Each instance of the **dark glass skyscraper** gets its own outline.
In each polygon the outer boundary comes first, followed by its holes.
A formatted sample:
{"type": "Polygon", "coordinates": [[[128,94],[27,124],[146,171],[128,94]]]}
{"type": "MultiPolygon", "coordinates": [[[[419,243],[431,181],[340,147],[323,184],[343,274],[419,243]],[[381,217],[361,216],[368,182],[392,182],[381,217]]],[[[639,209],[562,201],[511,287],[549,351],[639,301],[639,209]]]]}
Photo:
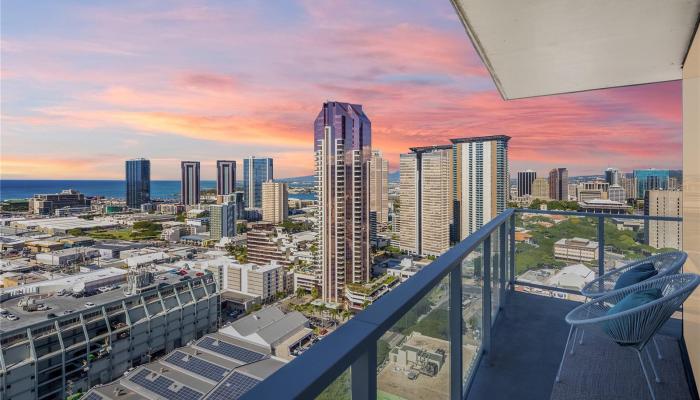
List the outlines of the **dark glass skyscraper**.
{"type": "Polygon", "coordinates": [[[200,203],[200,161],[181,161],[181,203],[187,205],[195,205],[200,203]]]}
{"type": "Polygon", "coordinates": [[[235,193],[236,173],[236,161],[217,160],[217,195],[226,195],[235,193]]]}
{"type": "Polygon", "coordinates": [[[126,200],[128,208],[139,208],[143,204],[150,203],[150,161],[142,158],[140,159],[127,160],[125,163],[126,185],[126,200]]]}
{"type": "MultiPolygon", "coordinates": [[[[322,275],[322,296],[324,301],[335,302],[343,302],[345,283],[359,283],[368,282],[370,275],[369,202],[369,163],[371,156],[371,123],[360,105],[336,102],[325,102],[315,121],[314,128],[314,145],[319,217],[318,230],[318,245],[322,275]]],[[[361,304],[351,303],[351,307],[358,308],[361,304]]]]}
{"type": "Polygon", "coordinates": [[[536,177],[536,172],[530,170],[518,172],[517,179],[517,192],[519,197],[527,195],[532,195],[532,184],[536,177]]]}
{"type": "Polygon", "coordinates": [[[261,158],[251,157],[244,160],[244,169],[243,173],[245,200],[245,206],[248,208],[258,208],[262,207],[262,183],[273,179],[273,158],[261,158]]]}
{"type": "Polygon", "coordinates": [[[554,200],[559,200],[568,201],[568,170],[565,168],[555,168],[550,171],[549,176],[549,190],[550,194],[549,197],[554,200]]]}

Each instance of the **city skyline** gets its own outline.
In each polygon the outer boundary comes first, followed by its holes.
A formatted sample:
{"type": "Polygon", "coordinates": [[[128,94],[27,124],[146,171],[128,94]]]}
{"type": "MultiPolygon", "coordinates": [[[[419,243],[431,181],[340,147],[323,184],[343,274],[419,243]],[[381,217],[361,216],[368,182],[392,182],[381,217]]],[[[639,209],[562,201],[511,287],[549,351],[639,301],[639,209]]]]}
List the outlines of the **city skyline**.
{"type": "Polygon", "coordinates": [[[313,174],[313,159],[308,155],[314,145],[308,138],[317,104],[327,98],[360,103],[374,118],[374,147],[382,149],[393,173],[398,169],[398,155],[412,146],[428,145],[477,132],[485,134],[507,134],[512,137],[510,152],[512,171],[530,168],[540,173],[555,165],[566,165],[572,175],[597,174],[611,164],[625,171],[642,168],[680,169],[680,84],[674,82],[502,103],[479,57],[463,38],[463,29],[448,3],[397,8],[371,2],[360,6],[287,4],[283,7],[251,3],[229,8],[221,4],[176,5],[125,3],[96,7],[75,3],[33,3],[31,8],[19,3],[4,3],[2,52],[3,118],[2,179],[121,179],[124,160],[141,156],[152,161],[152,180],[177,179],[179,160],[202,160],[202,179],[213,179],[216,159],[241,160],[250,154],[264,154],[276,159],[280,178],[313,174]],[[331,49],[329,55],[308,64],[309,51],[321,47],[331,49]],[[341,24],[327,24],[329,14],[340,11],[353,15],[341,24]],[[264,37],[250,37],[251,26],[261,27],[272,33],[264,37]],[[416,45],[428,50],[415,53],[416,45]]]}

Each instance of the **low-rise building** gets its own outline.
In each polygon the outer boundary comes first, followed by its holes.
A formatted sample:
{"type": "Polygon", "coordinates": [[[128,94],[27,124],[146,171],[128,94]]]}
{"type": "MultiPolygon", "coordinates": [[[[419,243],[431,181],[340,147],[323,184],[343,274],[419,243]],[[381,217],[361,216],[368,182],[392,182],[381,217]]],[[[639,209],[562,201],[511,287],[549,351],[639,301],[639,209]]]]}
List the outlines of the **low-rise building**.
{"type": "Polygon", "coordinates": [[[270,306],[236,321],[220,329],[220,333],[248,343],[266,348],[275,356],[285,359],[293,359],[292,351],[302,343],[308,341],[312,335],[308,319],[296,311],[285,313],[275,306],[270,306]]]}
{"type": "Polygon", "coordinates": [[[80,262],[85,262],[100,256],[100,252],[96,249],[84,247],[74,247],[48,252],[40,253],[36,255],[36,263],[53,266],[65,266],[80,262]]]}
{"type": "Polygon", "coordinates": [[[385,275],[365,284],[360,284],[346,283],[345,288],[345,296],[348,303],[348,307],[352,309],[359,310],[372,303],[386,293],[395,286],[400,283],[400,279],[392,275],[385,275]]]}
{"type": "MultiPolygon", "coordinates": [[[[0,379],[0,397],[4,399],[63,399],[72,393],[85,392],[95,385],[108,383],[123,376],[128,369],[162,356],[218,328],[220,300],[211,275],[196,276],[192,274],[187,278],[174,274],[167,274],[153,281],[133,279],[127,290],[111,290],[88,297],[77,298],[45,292],[31,297],[31,304],[41,303],[43,307],[24,308],[16,300],[0,301],[0,307],[19,318],[14,321],[5,321],[0,326],[0,350],[2,354],[3,379],[0,379]]],[[[110,392],[110,396],[116,396],[115,392],[110,392]]]]}
{"type": "Polygon", "coordinates": [[[292,288],[286,288],[285,269],[282,265],[273,262],[269,264],[261,266],[250,263],[244,264],[232,263],[227,266],[226,279],[226,289],[247,294],[254,296],[259,296],[263,302],[272,301],[279,292],[285,292],[292,288]]]}
{"type": "Polygon", "coordinates": [[[66,207],[90,207],[90,202],[82,193],[72,189],[68,189],[54,194],[35,194],[29,201],[28,207],[30,213],[40,215],[50,215],[54,214],[54,210],[66,207]]]}
{"type": "Polygon", "coordinates": [[[33,253],[43,253],[56,251],[65,248],[65,244],[58,241],[52,240],[34,240],[26,242],[26,247],[33,253]]]}
{"type": "Polygon", "coordinates": [[[626,204],[619,202],[606,199],[595,199],[591,200],[579,202],[580,211],[585,212],[597,213],[618,214],[628,214],[629,208],[626,204]]]}
{"type": "Polygon", "coordinates": [[[599,247],[598,242],[581,238],[573,238],[569,239],[563,238],[554,243],[554,254],[555,258],[585,262],[590,262],[598,259],[598,251],[599,247]]]}
{"type": "Polygon", "coordinates": [[[141,400],[163,399],[202,400],[237,399],[286,364],[285,361],[273,356],[264,347],[252,345],[220,333],[210,333],[193,343],[175,350],[153,362],[138,367],[113,383],[93,388],[85,395],[85,399],[118,399],[141,400]]]}

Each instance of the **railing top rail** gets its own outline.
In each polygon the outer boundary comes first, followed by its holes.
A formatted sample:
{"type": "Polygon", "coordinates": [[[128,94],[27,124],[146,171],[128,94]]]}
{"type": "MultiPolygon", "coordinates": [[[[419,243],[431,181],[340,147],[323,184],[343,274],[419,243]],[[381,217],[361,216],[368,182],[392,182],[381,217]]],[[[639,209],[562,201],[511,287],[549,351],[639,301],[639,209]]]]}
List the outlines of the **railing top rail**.
{"type": "Polygon", "coordinates": [[[557,215],[587,217],[595,217],[593,218],[601,217],[609,219],[622,219],[664,221],[669,221],[682,222],[683,218],[682,217],[662,216],[639,215],[631,214],[621,214],[599,213],[572,211],[558,210],[543,210],[522,208],[518,208],[513,210],[517,213],[530,213],[534,214],[557,215]]]}
{"type": "Polygon", "coordinates": [[[245,394],[242,399],[314,398],[344,371],[365,351],[369,348],[407,312],[456,267],[460,266],[464,257],[473,251],[513,215],[514,209],[507,209],[478,230],[453,247],[415,275],[382,297],[337,330],[302,354],[292,362],[283,367],[245,394]]]}

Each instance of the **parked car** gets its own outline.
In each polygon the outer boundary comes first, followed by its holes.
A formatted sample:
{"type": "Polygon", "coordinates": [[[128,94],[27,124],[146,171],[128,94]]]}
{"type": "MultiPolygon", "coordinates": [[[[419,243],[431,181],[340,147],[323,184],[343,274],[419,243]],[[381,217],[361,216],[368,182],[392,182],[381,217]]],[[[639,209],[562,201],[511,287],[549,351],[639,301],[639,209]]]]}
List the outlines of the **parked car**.
{"type": "Polygon", "coordinates": [[[19,317],[18,317],[13,314],[8,314],[6,318],[11,321],[14,321],[19,319],[19,317]]]}
{"type": "Polygon", "coordinates": [[[86,308],[94,307],[95,305],[94,303],[90,302],[86,302],[85,305],[86,308]]]}

